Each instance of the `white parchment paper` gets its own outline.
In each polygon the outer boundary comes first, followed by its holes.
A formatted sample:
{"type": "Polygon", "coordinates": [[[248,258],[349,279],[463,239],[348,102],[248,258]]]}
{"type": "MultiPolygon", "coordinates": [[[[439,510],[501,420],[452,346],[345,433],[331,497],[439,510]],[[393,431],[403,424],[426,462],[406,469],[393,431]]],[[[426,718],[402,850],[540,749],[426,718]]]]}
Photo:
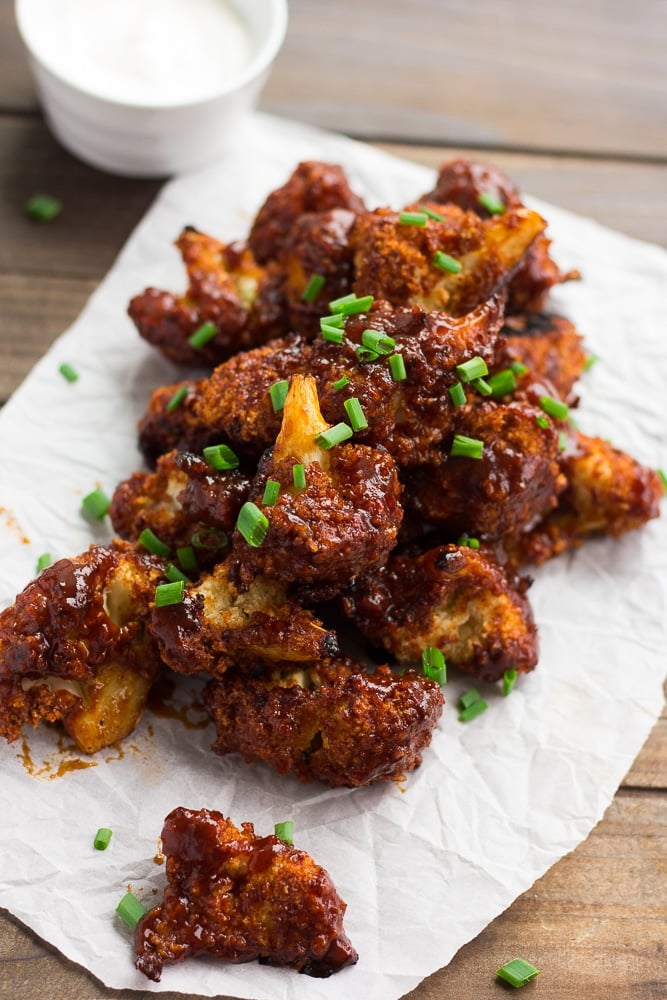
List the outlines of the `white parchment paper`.
{"type": "MultiPolygon", "coordinates": [[[[439,968],[561,856],[576,846],[598,821],[660,712],[666,663],[667,521],[661,519],[618,541],[598,541],[537,571],[531,597],[542,638],[539,667],[507,699],[490,690],[488,711],[467,725],[457,722],[456,697],[469,682],[453,678],[446,690],[448,704],[422,767],[404,784],[349,790],[310,786],[208,751],[213,731],[147,715],[123,749],[99,753],[95,766],[56,775],[59,763],[80,756],[58,748],[57,732],[46,725],[26,737],[34,774],[25,769],[25,745],[0,746],[3,809],[0,818],[0,904],[109,986],[276,1000],[394,1000],[439,968]],[[129,883],[149,907],[164,883],[164,869],[153,860],[163,819],[175,805],[215,808],[265,834],[286,817],[295,820],[295,842],[328,869],[347,904],[346,930],[361,956],[358,965],[324,981],[252,964],[235,967],[202,958],[166,969],[159,986],[134,971],[130,939],[113,912],[129,883]],[[112,844],[104,854],[92,849],[93,832],[102,825],[113,828],[112,844]]],[[[54,345],[0,414],[0,600],[5,607],[33,575],[37,555],[46,550],[58,559],[111,536],[108,524],[96,531],[78,514],[81,497],[99,484],[108,491],[142,463],[135,445],[135,425],[152,388],[179,375],[139,339],[124,311],[130,297],[148,285],[181,289],[185,277],[172,242],[184,224],[193,224],[225,240],[241,236],[269,190],[284,182],[299,159],[316,158],[345,164],[353,186],[371,204],[402,205],[432,187],[433,173],[340,138],[260,116],[250,121],[235,153],[215,166],[168,183],[76,323],[54,345]],[[75,364],[81,379],[70,385],[57,372],[62,360],[75,364]]],[[[580,267],[584,280],[559,289],[552,304],[578,322],[599,362],[582,380],[579,424],[586,432],[602,434],[650,465],[667,467],[666,405],[667,353],[667,254],[550,206],[532,202],[549,220],[555,255],[563,268],[580,267]]]]}

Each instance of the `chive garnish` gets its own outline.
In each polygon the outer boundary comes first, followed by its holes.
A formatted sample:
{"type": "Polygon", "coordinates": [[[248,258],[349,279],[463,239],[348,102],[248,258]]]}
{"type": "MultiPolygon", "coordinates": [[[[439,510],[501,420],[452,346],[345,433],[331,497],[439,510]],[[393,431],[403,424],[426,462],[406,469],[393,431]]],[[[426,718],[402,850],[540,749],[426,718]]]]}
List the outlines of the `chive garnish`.
{"type": "Polygon", "coordinates": [[[218,444],[209,446],[204,448],[202,453],[205,460],[211,467],[218,471],[227,471],[233,469],[238,468],[240,461],[238,457],[232,449],[225,444],[218,444]]]}
{"type": "Polygon", "coordinates": [[[450,450],[450,456],[455,457],[464,457],[476,459],[480,459],[483,452],[484,444],[482,440],[468,437],[464,435],[455,434],[450,450]]]}
{"type": "Polygon", "coordinates": [[[293,845],[293,841],[294,825],[293,821],[283,821],[275,824],[274,829],[274,833],[277,838],[290,845],[293,845]]]}
{"type": "Polygon", "coordinates": [[[514,669],[508,669],[504,671],[502,682],[502,691],[504,697],[510,694],[514,687],[518,676],[518,670],[514,669]]]}
{"type": "Polygon", "coordinates": [[[184,594],[184,588],[185,584],[183,580],[177,580],[164,584],[160,584],[155,588],[154,603],[156,608],[178,604],[182,602],[184,594]]]}
{"type": "Polygon", "coordinates": [[[188,386],[181,386],[172,396],[166,405],[166,411],[171,412],[180,406],[188,394],[188,386]]]}
{"type": "Polygon", "coordinates": [[[568,446],[568,436],[565,431],[561,431],[558,435],[558,447],[559,451],[565,451],[568,446]]]}
{"type": "Polygon", "coordinates": [[[371,295],[358,298],[354,292],[349,295],[344,296],[329,303],[330,310],[334,313],[340,313],[344,316],[354,315],[368,311],[371,307],[375,298],[371,295]]]}
{"type": "Polygon", "coordinates": [[[546,416],[538,415],[536,418],[536,422],[540,427],[544,429],[548,429],[551,425],[549,420],[546,416]]]}
{"type": "Polygon", "coordinates": [[[386,335],[379,331],[372,329],[367,329],[362,332],[361,342],[364,347],[378,354],[387,355],[391,354],[394,350],[396,346],[396,342],[394,338],[386,335]]]}
{"type": "Polygon", "coordinates": [[[29,217],[39,222],[49,222],[56,218],[62,211],[62,202],[53,196],[46,194],[34,194],[24,203],[24,210],[29,217]]]}
{"type": "Polygon", "coordinates": [[[596,355],[591,353],[586,356],[583,367],[583,370],[586,371],[590,370],[593,366],[595,364],[599,361],[599,357],[596,355]]]}
{"type": "Polygon", "coordinates": [[[195,330],[188,338],[189,345],[196,349],[202,348],[211,340],[215,337],[218,331],[216,325],[210,321],[206,321],[195,330]]]}
{"type": "Polygon", "coordinates": [[[68,382],[72,383],[77,381],[79,377],[78,372],[69,363],[63,362],[59,367],[59,372],[68,382]]]}
{"type": "Polygon", "coordinates": [[[517,988],[521,987],[537,977],[541,973],[538,969],[526,961],[520,958],[516,958],[500,967],[496,973],[497,977],[517,988]]]}
{"type": "Polygon", "coordinates": [[[52,558],[51,553],[47,552],[41,554],[38,558],[36,562],[36,571],[38,575],[45,569],[52,564],[52,558]]]}
{"type": "Polygon", "coordinates": [[[444,222],[446,221],[445,217],[441,214],[425,206],[421,210],[427,217],[435,221],[440,222],[444,222]]]}
{"type": "Polygon", "coordinates": [[[442,251],[436,251],[433,258],[433,264],[438,268],[449,273],[456,274],[460,272],[462,268],[462,264],[452,256],[442,251]]]}
{"type": "Polygon", "coordinates": [[[227,534],[220,529],[212,528],[206,528],[200,530],[191,536],[191,543],[194,548],[209,551],[217,551],[227,546],[229,542],[227,534]]]}
{"type": "Polygon", "coordinates": [[[353,430],[346,422],[340,422],[317,435],[314,440],[322,449],[328,450],[348,439],[353,435],[353,430]]]}
{"type": "Polygon", "coordinates": [[[448,388],[448,391],[453,404],[458,407],[466,404],[467,399],[463,385],[459,382],[457,382],[448,388]]]}
{"type": "Polygon", "coordinates": [[[175,564],[170,562],[165,569],[165,577],[171,582],[191,583],[192,582],[175,564]]]}
{"type": "Polygon", "coordinates": [[[495,398],[499,398],[512,392],[516,389],[516,379],[514,373],[511,368],[506,368],[488,377],[487,382],[491,389],[492,393],[495,398]]]}
{"type": "Polygon", "coordinates": [[[664,493],[667,492],[667,475],[662,468],[658,468],[656,471],[662,483],[664,493]]]}
{"type": "Polygon", "coordinates": [[[306,479],[305,466],[300,463],[295,463],[292,467],[292,474],[294,487],[298,490],[302,490],[306,488],[306,479]]]}
{"type": "Polygon", "coordinates": [[[471,384],[482,396],[487,397],[492,395],[492,389],[488,382],[484,378],[478,377],[480,378],[473,379],[471,384]]]}
{"type": "Polygon", "coordinates": [[[458,702],[459,706],[459,721],[465,722],[469,721],[485,711],[488,707],[487,702],[483,700],[476,689],[472,688],[465,692],[460,697],[458,702]]]}
{"type": "Polygon", "coordinates": [[[541,409],[550,416],[559,420],[565,420],[569,412],[569,407],[564,403],[559,400],[549,396],[540,396],[539,403],[541,409]]]}
{"type": "Polygon", "coordinates": [[[341,378],[332,383],[332,388],[335,390],[340,390],[346,386],[350,383],[350,379],[346,376],[342,376],[341,378]]]}
{"type": "Polygon", "coordinates": [[[134,894],[129,891],[120,901],[116,908],[116,912],[121,918],[130,930],[134,931],[140,921],[145,915],[148,912],[134,894]]]}
{"type": "Polygon", "coordinates": [[[270,386],[269,393],[274,412],[280,412],[284,407],[285,400],[289,389],[289,382],[285,379],[277,381],[270,386]]]}
{"type": "Polygon", "coordinates": [[[256,505],[252,501],[247,501],[242,506],[237,519],[236,526],[239,532],[250,547],[259,547],[263,542],[268,531],[269,525],[268,519],[256,505]]]}
{"type": "Polygon", "coordinates": [[[344,326],[345,318],[341,312],[336,314],[328,315],[320,318],[320,328],[327,327],[341,328],[344,326]]]}
{"type": "Polygon", "coordinates": [[[428,219],[427,213],[421,211],[417,212],[403,211],[399,213],[399,223],[403,225],[422,227],[426,226],[428,219]]]}
{"type": "Polygon", "coordinates": [[[96,850],[101,851],[105,850],[108,846],[112,835],[111,829],[107,828],[99,828],[96,833],[94,838],[93,845],[96,850]]]}
{"type": "Polygon", "coordinates": [[[505,206],[500,198],[488,192],[483,192],[478,195],[478,202],[490,215],[502,214],[505,210],[505,206]]]}
{"type": "Polygon", "coordinates": [[[344,407],[349,419],[353,431],[359,431],[368,428],[368,422],[358,398],[352,397],[344,401],[344,407]]]}
{"type": "Polygon", "coordinates": [[[313,274],[310,278],[302,294],[302,301],[309,303],[313,303],[318,296],[325,284],[325,278],[319,274],[313,274]]]}
{"type": "Polygon", "coordinates": [[[421,661],[423,674],[428,678],[436,682],[441,686],[446,685],[446,663],[445,658],[441,651],[436,647],[426,647],[422,652],[422,656],[421,661]]]}
{"type": "Polygon", "coordinates": [[[331,343],[342,344],[344,340],[344,333],[342,329],[338,329],[324,324],[321,328],[321,335],[323,339],[331,343]]]}
{"type": "Polygon", "coordinates": [[[138,538],[138,543],[143,546],[146,550],[155,555],[162,557],[166,557],[170,551],[170,547],[158,538],[150,528],[145,528],[140,534],[138,538]]]}
{"type": "Polygon", "coordinates": [[[510,368],[514,375],[519,377],[523,375],[528,373],[529,369],[525,364],[519,361],[514,361],[510,363],[510,368]]]}
{"type": "Polygon", "coordinates": [[[389,355],[388,362],[391,375],[393,381],[402,381],[407,379],[406,369],[403,354],[397,353],[390,356],[389,355]]]}
{"type": "Polygon", "coordinates": [[[456,545],[464,547],[469,547],[476,550],[480,548],[480,543],[478,539],[474,537],[469,536],[464,532],[457,540],[456,545]]]}
{"type": "Polygon", "coordinates": [[[463,363],[456,365],[456,370],[462,381],[469,382],[482,377],[488,374],[488,368],[486,363],[482,357],[476,356],[463,363]]]}
{"type": "Polygon", "coordinates": [[[196,572],[198,568],[198,564],[196,554],[192,546],[184,546],[176,548],[176,555],[183,570],[192,572],[196,572]]]}
{"type": "Polygon", "coordinates": [[[280,493],[280,484],[277,480],[268,479],[266,482],[262,500],[263,505],[268,506],[274,506],[276,503],[280,493]]]}
{"type": "Polygon", "coordinates": [[[105,517],[109,510],[111,505],[111,500],[103,490],[99,487],[83,498],[81,506],[82,512],[85,516],[96,520],[100,520],[105,517]]]}
{"type": "Polygon", "coordinates": [[[380,355],[375,351],[362,345],[358,345],[355,349],[355,353],[360,363],[368,363],[377,360],[380,355]]]}

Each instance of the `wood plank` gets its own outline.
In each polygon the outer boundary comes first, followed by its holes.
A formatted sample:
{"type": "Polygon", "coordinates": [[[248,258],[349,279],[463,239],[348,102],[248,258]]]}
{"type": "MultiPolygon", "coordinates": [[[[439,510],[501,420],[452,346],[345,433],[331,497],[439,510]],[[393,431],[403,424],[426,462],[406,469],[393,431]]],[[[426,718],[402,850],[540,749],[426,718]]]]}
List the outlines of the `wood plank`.
{"type": "MultiPolygon", "coordinates": [[[[525,0],[480,0],[476,3],[426,0],[370,0],[362,5],[354,0],[290,0],[288,34],[261,101],[264,108],[285,116],[368,138],[396,138],[463,145],[572,151],[639,156],[667,156],[667,5],[656,0],[592,0],[584,5],[576,0],[544,5],[525,0]],[[332,87],[332,64],[336,70],[332,87]]],[[[16,110],[34,110],[35,100],[13,18],[13,0],[0,0],[0,107],[16,110]]]]}

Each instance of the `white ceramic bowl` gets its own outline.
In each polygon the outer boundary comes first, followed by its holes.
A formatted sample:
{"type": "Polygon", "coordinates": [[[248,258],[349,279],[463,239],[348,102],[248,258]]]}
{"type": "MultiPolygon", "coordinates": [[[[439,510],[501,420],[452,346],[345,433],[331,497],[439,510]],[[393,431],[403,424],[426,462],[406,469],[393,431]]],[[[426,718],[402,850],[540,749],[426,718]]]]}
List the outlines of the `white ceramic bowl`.
{"type": "MultiPolygon", "coordinates": [[[[26,48],[41,102],[50,128],[65,148],[89,164],[110,172],[131,176],[163,176],[194,169],[220,156],[233,144],[239,122],[256,103],[272,63],[281,46],[287,26],[287,0],[220,0],[242,21],[248,42],[248,60],[220,87],[215,86],[181,100],[174,96],[174,81],[170,81],[170,95],[152,94],[150,100],[135,100],[130,93],[119,98],[101,84],[94,71],[88,81],[80,61],[63,59],[63,47],[58,37],[59,22],[49,21],[62,0],[16,0],[16,19],[26,48]]],[[[83,21],[90,22],[97,0],[87,0],[91,6],[75,27],[86,31],[83,21]]],[[[103,44],[105,25],[103,17],[98,20],[97,45],[103,44]]],[[[143,50],[159,56],[158,48],[143,50]]],[[[188,75],[186,83],[192,84],[193,78],[188,75]]],[[[196,60],[191,72],[197,74],[196,60]]],[[[135,0],[138,5],[151,0],[135,0]]]]}

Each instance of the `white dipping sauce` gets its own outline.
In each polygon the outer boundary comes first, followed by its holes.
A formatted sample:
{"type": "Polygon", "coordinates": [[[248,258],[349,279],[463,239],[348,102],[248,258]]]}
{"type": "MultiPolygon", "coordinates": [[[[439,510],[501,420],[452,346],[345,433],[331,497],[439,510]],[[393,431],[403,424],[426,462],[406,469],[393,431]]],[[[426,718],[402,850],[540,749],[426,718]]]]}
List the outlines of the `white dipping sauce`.
{"type": "Polygon", "coordinates": [[[253,47],[249,29],[237,12],[224,0],[42,0],[32,5],[31,26],[35,48],[43,60],[54,72],[80,88],[111,100],[132,104],[155,106],[187,103],[218,94],[240,77],[251,62],[253,47]]]}

